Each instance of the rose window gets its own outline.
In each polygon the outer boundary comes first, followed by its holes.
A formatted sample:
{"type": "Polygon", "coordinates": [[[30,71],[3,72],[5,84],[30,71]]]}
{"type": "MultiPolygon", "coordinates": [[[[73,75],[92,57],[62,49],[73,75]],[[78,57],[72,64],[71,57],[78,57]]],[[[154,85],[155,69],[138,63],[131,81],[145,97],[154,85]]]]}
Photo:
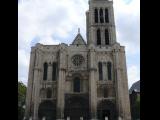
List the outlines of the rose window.
{"type": "Polygon", "coordinates": [[[75,66],[80,66],[84,61],[84,59],[82,55],[75,55],[72,57],[72,61],[75,66]]]}

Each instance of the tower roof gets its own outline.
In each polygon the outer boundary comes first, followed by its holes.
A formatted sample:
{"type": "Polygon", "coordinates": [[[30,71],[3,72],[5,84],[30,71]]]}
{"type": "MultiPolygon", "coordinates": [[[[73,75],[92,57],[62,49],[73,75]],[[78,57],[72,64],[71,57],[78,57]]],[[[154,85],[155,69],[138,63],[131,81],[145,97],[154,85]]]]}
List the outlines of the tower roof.
{"type": "Polygon", "coordinates": [[[78,33],[74,40],[73,39],[72,45],[86,45],[86,43],[83,38],[81,34],[80,33],[80,29],[78,27],[78,33]]]}

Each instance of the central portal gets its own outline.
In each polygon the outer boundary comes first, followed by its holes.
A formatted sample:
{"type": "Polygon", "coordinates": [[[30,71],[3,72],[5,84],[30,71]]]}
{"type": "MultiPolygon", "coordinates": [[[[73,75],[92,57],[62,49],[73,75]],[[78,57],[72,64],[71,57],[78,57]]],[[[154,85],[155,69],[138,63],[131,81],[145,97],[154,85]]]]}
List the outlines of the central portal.
{"type": "Polygon", "coordinates": [[[71,95],[70,97],[66,98],[65,106],[65,110],[64,114],[65,120],[67,120],[67,116],[68,118],[69,116],[70,120],[80,120],[80,118],[83,118],[83,120],[88,120],[89,116],[89,108],[88,99],[85,99],[87,98],[80,96],[82,95],[71,95]]]}
{"type": "Polygon", "coordinates": [[[97,108],[97,114],[98,120],[106,120],[104,119],[108,118],[108,120],[117,120],[117,112],[116,108],[115,103],[114,101],[106,100],[102,100],[104,101],[99,101],[97,108]]]}
{"type": "Polygon", "coordinates": [[[106,120],[105,119],[107,116],[108,120],[111,120],[110,115],[110,111],[108,110],[102,110],[102,120],[106,120]]]}

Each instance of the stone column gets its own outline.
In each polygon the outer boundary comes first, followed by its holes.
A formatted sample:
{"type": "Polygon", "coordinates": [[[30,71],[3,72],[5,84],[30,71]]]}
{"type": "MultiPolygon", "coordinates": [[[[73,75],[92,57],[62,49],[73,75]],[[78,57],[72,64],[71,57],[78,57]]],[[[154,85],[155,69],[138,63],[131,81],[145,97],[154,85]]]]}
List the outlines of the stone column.
{"type": "Polygon", "coordinates": [[[67,120],[70,120],[70,117],[67,117],[67,120]]]}
{"type": "Polygon", "coordinates": [[[33,88],[33,72],[35,57],[35,53],[34,48],[31,49],[30,62],[29,70],[28,79],[27,91],[26,98],[26,103],[25,114],[25,118],[29,118],[31,111],[30,112],[31,108],[31,104],[32,94],[31,95],[33,88]]]}
{"type": "Polygon", "coordinates": [[[46,117],[43,117],[42,120],[46,120],[46,117]]]}
{"type": "Polygon", "coordinates": [[[117,98],[116,101],[117,99],[118,113],[119,111],[118,116],[125,120],[131,120],[130,112],[129,95],[128,90],[127,73],[126,67],[125,56],[125,52],[121,49],[123,48],[119,46],[119,48],[116,48],[114,54],[115,63],[116,79],[116,86],[117,90],[116,91],[117,94],[117,98]]]}
{"type": "Polygon", "coordinates": [[[30,117],[29,120],[32,120],[32,117],[30,117]]]}
{"type": "Polygon", "coordinates": [[[66,56],[65,51],[61,50],[60,49],[59,56],[59,62],[60,60],[59,67],[59,75],[58,84],[57,103],[57,120],[63,120],[64,118],[64,84],[65,80],[66,66],[65,61],[66,63],[66,56]]]}
{"type": "Polygon", "coordinates": [[[123,101],[122,99],[123,104],[124,114],[124,119],[127,120],[131,120],[130,105],[129,95],[128,84],[127,70],[126,61],[125,52],[124,47],[121,47],[120,55],[121,59],[120,57],[122,64],[121,62],[122,70],[121,72],[123,80],[122,83],[123,88],[122,86],[123,101]]]}
{"type": "Polygon", "coordinates": [[[101,33],[100,31],[101,37],[101,44],[102,46],[105,45],[105,28],[100,29],[101,33]]]}
{"type": "Polygon", "coordinates": [[[119,56],[118,51],[119,53],[119,49],[117,48],[116,47],[113,53],[114,59],[114,63],[115,77],[115,85],[116,91],[115,89],[116,93],[116,104],[118,112],[118,116],[122,117],[123,116],[122,105],[122,100],[121,102],[122,98],[120,97],[122,97],[121,93],[122,93],[121,89],[121,85],[122,81],[121,83],[122,79],[121,81],[120,65],[119,58],[120,60],[119,56]]]}
{"type": "Polygon", "coordinates": [[[38,116],[38,104],[39,90],[39,84],[38,80],[39,80],[38,78],[39,74],[39,68],[34,68],[34,82],[35,92],[34,96],[35,94],[34,99],[34,115],[33,120],[37,120],[38,116]]]}
{"type": "Polygon", "coordinates": [[[103,18],[105,24],[105,8],[103,8],[103,18]]]}
{"type": "Polygon", "coordinates": [[[108,11],[109,13],[109,20],[111,27],[109,27],[110,38],[111,44],[115,43],[117,41],[116,38],[116,28],[115,24],[114,15],[113,5],[111,6],[110,6],[108,10],[110,11],[108,11]]]}
{"type": "Polygon", "coordinates": [[[89,52],[89,61],[90,59],[89,64],[90,62],[89,67],[89,100],[90,106],[91,120],[96,120],[97,108],[97,93],[96,78],[95,80],[96,76],[96,70],[95,63],[96,65],[95,60],[95,51],[92,47],[89,52]]]}
{"type": "Polygon", "coordinates": [[[97,38],[96,40],[97,36],[97,29],[95,27],[91,26],[89,29],[89,46],[92,46],[97,44],[97,38]]]}
{"type": "Polygon", "coordinates": [[[122,118],[120,117],[118,117],[118,120],[122,120],[122,118]]]}
{"type": "Polygon", "coordinates": [[[83,120],[83,117],[80,117],[80,120],[83,120]]]}
{"type": "Polygon", "coordinates": [[[105,117],[105,120],[108,120],[108,117],[105,117]]]}
{"type": "Polygon", "coordinates": [[[38,113],[39,99],[39,94],[40,80],[40,74],[41,68],[40,70],[41,64],[41,56],[38,50],[36,53],[37,58],[36,63],[34,69],[34,88],[35,90],[34,93],[35,91],[34,96],[34,107],[33,120],[38,120],[38,113]]]}

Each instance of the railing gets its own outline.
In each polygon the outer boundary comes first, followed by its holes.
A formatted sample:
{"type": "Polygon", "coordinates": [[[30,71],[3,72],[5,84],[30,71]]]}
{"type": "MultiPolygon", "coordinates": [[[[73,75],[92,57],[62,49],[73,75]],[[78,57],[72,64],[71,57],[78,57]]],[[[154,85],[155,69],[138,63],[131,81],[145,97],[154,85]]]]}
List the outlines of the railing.
{"type": "Polygon", "coordinates": [[[58,98],[40,98],[40,103],[43,101],[49,100],[50,101],[54,101],[58,98]]]}
{"type": "Polygon", "coordinates": [[[88,92],[67,92],[69,93],[65,93],[65,95],[74,95],[72,96],[76,95],[74,96],[79,95],[88,95],[88,92]]]}
{"type": "Polygon", "coordinates": [[[96,98],[99,100],[97,101],[106,100],[114,100],[115,98],[116,97],[111,97],[103,98],[105,97],[96,98]]]}
{"type": "Polygon", "coordinates": [[[41,88],[45,88],[45,86],[56,86],[57,85],[57,81],[43,81],[40,83],[41,87],[41,88]]]}
{"type": "Polygon", "coordinates": [[[98,80],[97,83],[97,85],[113,85],[113,81],[109,80],[98,80]]]}
{"type": "Polygon", "coordinates": [[[41,84],[56,84],[58,82],[56,81],[41,81],[41,84]]]}

